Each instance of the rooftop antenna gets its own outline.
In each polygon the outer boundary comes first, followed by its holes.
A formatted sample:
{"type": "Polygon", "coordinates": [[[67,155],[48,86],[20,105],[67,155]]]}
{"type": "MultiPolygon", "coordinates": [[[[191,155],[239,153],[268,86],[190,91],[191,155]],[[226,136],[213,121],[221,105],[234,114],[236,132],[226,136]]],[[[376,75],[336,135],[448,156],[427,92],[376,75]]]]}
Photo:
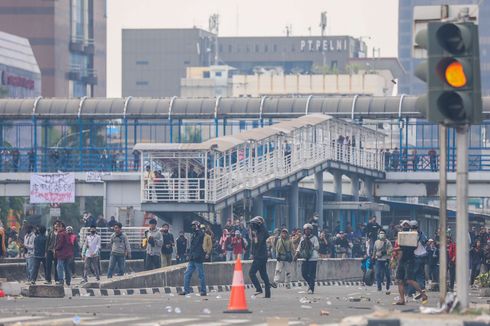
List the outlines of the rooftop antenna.
{"type": "MultiPolygon", "coordinates": [[[[328,12],[324,11],[322,12],[321,13],[321,17],[320,24],[321,32],[322,44],[324,43],[325,33],[327,26],[327,13],[328,12]]],[[[327,66],[326,65],[326,54],[324,50],[323,45],[321,48],[322,50],[323,67],[327,66]]]]}
{"type": "Polygon", "coordinates": [[[219,57],[218,56],[219,52],[218,49],[219,45],[218,45],[219,25],[219,14],[212,14],[209,18],[209,32],[214,33],[215,43],[214,65],[218,65],[219,61],[219,57]]]}

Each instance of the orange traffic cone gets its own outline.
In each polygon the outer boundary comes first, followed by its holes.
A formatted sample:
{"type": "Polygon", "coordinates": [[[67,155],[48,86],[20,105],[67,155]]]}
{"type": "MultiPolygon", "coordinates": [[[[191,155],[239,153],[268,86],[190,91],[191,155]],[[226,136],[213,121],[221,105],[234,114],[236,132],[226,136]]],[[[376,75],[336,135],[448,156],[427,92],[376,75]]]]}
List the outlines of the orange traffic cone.
{"type": "Polygon", "coordinates": [[[241,260],[239,255],[236,261],[233,278],[231,294],[229,304],[227,310],[223,313],[252,313],[248,309],[246,301],[245,288],[241,260]]]}

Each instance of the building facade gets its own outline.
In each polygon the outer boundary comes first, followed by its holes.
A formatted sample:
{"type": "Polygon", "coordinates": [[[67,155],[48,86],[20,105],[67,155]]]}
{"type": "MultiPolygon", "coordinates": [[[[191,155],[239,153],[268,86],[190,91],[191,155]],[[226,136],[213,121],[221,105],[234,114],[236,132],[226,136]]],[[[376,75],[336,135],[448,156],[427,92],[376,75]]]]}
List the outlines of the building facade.
{"type": "Polygon", "coordinates": [[[230,66],[236,69],[237,74],[252,74],[273,68],[279,68],[287,74],[334,73],[345,71],[350,59],[365,57],[366,47],[364,42],[349,36],[334,36],[322,37],[318,36],[302,37],[220,37],[216,40],[216,35],[200,29],[131,29],[123,30],[122,39],[122,96],[143,96],[156,97],[181,95],[180,88],[181,79],[186,77],[186,68],[209,66],[216,63],[215,56],[217,51],[218,64],[230,66]]]}
{"type": "Polygon", "coordinates": [[[32,49],[27,39],[6,33],[0,31],[0,98],[31,98],[41,96],[41,73],[32,49]]]}
{"type": "Polygon", "coordinates": [[[431,21],[436,21],[442,19],[456,17],[466,11],[472,21],[476,21],[479,24],[481,77],[482,81],[482,95],[490,95],[490,21],[486,18],[490,16],[490,2],[486,1],[472,0],[399,0],[399,26],[398,49],[399,60],[408,73],[400,79],[399,88],[399,92],[404,94],[418,95],[426,91],[426,84],[420,81],[414,74],[416,66],[420,63],[421,59],[414,51],[414,41],[415,35],[414,31],[419,29],[414,22],[421,24],[431,21]],[[435,11],[436,15],[432,15],[435,11]]]}
{"type": "Polygon", "coordinates": [[[29,0],[1,0],[0,5],[0,30],[16,35],[27,38],[32,46],[34,53],[41,70],[42,82],[41,94],[45,97],[72,97],[91,96],[104,97],[106,93],[106,0],[75,0],[53,1],[29,0]]]}

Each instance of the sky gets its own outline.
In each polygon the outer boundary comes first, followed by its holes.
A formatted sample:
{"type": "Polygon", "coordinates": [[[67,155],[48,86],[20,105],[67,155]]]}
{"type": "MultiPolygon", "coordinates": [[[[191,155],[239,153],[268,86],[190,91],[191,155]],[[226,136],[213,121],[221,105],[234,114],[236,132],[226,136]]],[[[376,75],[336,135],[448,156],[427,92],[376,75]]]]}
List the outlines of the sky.
{"type": "Polygon", "coordinates": [[[121,97],[121,30],[125,28],[190,28],[194,26],[207,29],[209,15],[216,13],[220,14],[220,36],[276,36],[285,35],[285,27],[291,24],[293,36],[320,35],[320,13],[327,10],[327,35],[349,35],[362,38],[368,45],[371,56],[373,47],[380,48],[380,56],[397,56],[398,8],[398,0],[176,0],[108,0],[108,82],[107,97],[121,97]]]}

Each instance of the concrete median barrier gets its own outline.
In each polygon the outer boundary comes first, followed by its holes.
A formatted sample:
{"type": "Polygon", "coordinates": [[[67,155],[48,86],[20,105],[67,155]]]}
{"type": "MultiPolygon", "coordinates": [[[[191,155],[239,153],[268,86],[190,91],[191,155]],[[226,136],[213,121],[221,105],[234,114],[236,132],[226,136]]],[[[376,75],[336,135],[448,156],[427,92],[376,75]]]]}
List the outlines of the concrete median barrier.
{"type": "Polygon", "coordinates": [[[63,298],[65,295],[64,287],[60,285],[59,286],[55,285],[30,285],[30,286],[22,290],[22,294],[27,297],[50,298],[63,298]]]}
{"type": "MultiPolygon", "coordinates": [[[[0,278],[4,278],[8,281],[19,281],[19,282],[27,280],[26,269],[25,263],[16,262],[14,263],[4,263],[0,264],[0,278]]],[[[126,260],[126,271],[133,273],[139,272],[144,270],[144,260],[126,260]]],[[[80,259],[75,262],[75,270],[77,275],[83,275],[83,263],[80,259]]],[[[109,261],[105,260],[101,262],[101,266],[102,272],[103,274],[107,273],[109,261]]],[[[39,271],[39,275],[44,278],[44,269],[42,264],[39,271]]],[[[54,274],[54,268],[53,271],[54,274]]]]}
{"type": "MultiPolygon", "coordinates": [[[[141,272],[113,279],[100,283],[100,289],[127,289],[138,288],[167,287],[183,286],[183,277],[187,264],[181,264],[149,271],[141,272]]],[[[317,281],[360,281],[362,278],[362,272],[360,268],[361,259],[323,259],[318,261],[317,270],[317,281]]],[[[234,262],[215,262],[213,263],[205,263],[205,267],[206,281],[207,285],[229,285],[232,281],[234,266],[234,262]]],[[[303,280],[301,273],[301,261],[292,263],[291,272],[291,277],[292,281],[296,281],[303,280]]],[[[245,278],[245,282],[250,283],[248,275],[252,261],[243,261],[242,265],[245,278]]],[[[269,277],[272,280],[274,273],[276,262],[271,259],[267,266],[269,277]]],[[[190,285],[198,285],[197,273],[195,273],[190,285]]]]}

